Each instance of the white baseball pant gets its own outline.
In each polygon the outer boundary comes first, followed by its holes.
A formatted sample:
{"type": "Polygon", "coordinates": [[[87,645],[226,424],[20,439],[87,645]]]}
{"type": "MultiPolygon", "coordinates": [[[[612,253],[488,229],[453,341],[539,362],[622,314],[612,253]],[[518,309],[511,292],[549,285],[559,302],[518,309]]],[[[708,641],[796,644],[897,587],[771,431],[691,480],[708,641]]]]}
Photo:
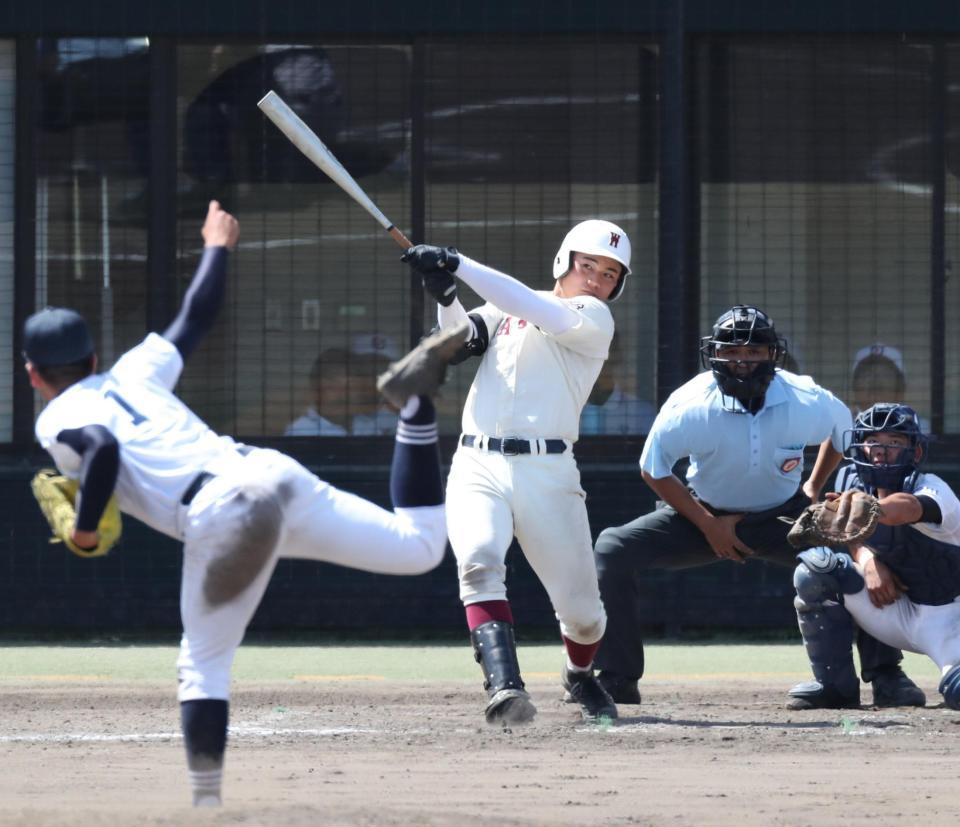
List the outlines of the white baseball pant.
{"type": "Polygon", "coordinates": [[[185,514],[184,554],[180,604],[184,631],[178,660],[179,700],[229,699],[232,660],[280,557],[311,559],[384,574],[419,574],[430,570],[441,561],[446,541],[443,506],[401,509],[391,513],[357,496],[339,490],[315,476],[292,458],[274,450],[258,449],[238,461],[229,474],[218,475],[199,490],[185,514]]]}
{"type": "Polygon", "coordinates": [[[507,599],[505,557],[515,535],[527,559],[548,593],[564,636],[577,643],[590,644],[601,639],[607,619],[600,598],[585,500],[578,468],[572,454],[506,456],[461,446],[454,455],[447,486],[447,530],[458,564],[461,600],[466,604],[507,599]]]}

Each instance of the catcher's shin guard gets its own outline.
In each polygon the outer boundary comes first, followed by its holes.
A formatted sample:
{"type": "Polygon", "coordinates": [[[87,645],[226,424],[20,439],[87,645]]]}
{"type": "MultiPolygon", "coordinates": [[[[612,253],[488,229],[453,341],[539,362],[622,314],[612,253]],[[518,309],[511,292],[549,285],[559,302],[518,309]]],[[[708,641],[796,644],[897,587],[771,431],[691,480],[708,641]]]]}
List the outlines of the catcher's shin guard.
{"type": "Polygon", "coordinates": [[[831,575],[813,572],[802,563],[795,574],[794,583],[797,589],[795,604],[799,626],[814,675],[815,681],[800,684],[791,689],[788,707],[794,709],[827,708],[854,708],[860,706],[859,681],[854,665],[852,651],[854,632],[853,619],[841,602],[839,585],[831,575]]]}
{"type": "Polygon", "coordinates": [[[484,689],[488,692],[489,700],[485,712],[487,723],[526,723],[536,715],[536,710],[525,688],[521,677],[512,625],[502,621],[489,621],[478,626],[470,632],[475,658],[481,666],[484,676],[484,689]]]}

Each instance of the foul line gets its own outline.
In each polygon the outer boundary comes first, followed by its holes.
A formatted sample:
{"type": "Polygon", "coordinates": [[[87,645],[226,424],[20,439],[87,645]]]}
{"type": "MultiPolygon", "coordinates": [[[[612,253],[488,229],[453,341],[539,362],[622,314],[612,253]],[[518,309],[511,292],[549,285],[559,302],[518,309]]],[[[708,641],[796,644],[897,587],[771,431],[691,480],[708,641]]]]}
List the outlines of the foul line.
{"type": "MultiPolygon", "coordinates": [[[[64,733],[56,734],[40,733],[17,735],[0,735],[0,743],[56,743],[89,742],[105,743],[114,742],[142,742],[180,740],[183,735],[179,732],[155,732],[151,733],[120,733],[116,734],[94,733],[64,733]]],[[[251,739],[284,736],[324,737],[357,734],[376,734],[380,730],[363,728],[343,727],[316,729],[299,729],[273,728],[241,724],[229,727],[229,735],[234,738],[251,739]]]]}

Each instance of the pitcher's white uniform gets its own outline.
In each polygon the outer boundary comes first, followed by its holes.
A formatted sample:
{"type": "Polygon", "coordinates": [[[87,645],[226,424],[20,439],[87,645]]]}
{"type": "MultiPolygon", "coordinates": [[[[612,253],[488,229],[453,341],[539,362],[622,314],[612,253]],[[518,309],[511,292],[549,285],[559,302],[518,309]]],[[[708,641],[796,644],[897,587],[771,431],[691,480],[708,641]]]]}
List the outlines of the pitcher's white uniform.
{"type": "MultiPolygon", "coordinates": [[[[891,646],[929,656],[945,674],[952,667],[960,663],[960,601],[960,596],[954,602],[941,605],[928,605],[912,600],[909,590],[899,596],[892,604],[879,608],[871,602],[867,589],[863,588],[858,593],[844,595],[844,605],[860,627],[877,639],[891,646]]],[[[939,507],[942,519],[939,524],[920,522],[904,526],[903,531],[915,531],[933,540],[956,546],[960,554],[960,501],[946,482],[934,474],[921,473],[910,494],[932,498],[939,507]]],[[[856,474],[844,474],[844,468],[838,477],[838,490],[858,487],[856,474]]]]}
{"type": "Polygon", "coordinates": [[[605,616],[598,590],[584,493],[572,448],[577,439],[580,414],[608,354],[614,330],[613,317],[605,302],[590,295],[561,300],[578,315],[577,323],[561,334],[551,335],[524,320],[508,316],[489,303],[470,313],[481,315],[490,334],[489,346],[482,358],[463,411],[461,443],[454,456],[447,487],[447,531],[458,562],[461,598],[465,604],[506,599],[504,558],[514,535],[551,599],[564,636],[576,642],[590,643],[599,639],[605,627],[605,616]],[[531,452],[512,456],[481,449],[490,439],[515,438],[529,441],[531,452]],[[563,453],[545,453],[546,440],[561,440],[566,444],[563,453]],[[473,437],[481,447],[466,447],[463,436],[473,437]]]}
{"type": "Polygon", "coordinates": [[[445,547],[443,506],[400,509],[390,513],[354,495],[337,490],[285,455],[270,449],[251,449],[212,431],[171,392],[183,369],[182,355],[170,341],[154,333],[124,355],[108,373],[90,376],[66,389],[47,405],[36,422],[36,436],[65,475],[77,478],[82,458],[57,437],[63,430],[103,424],[116,438],[121,452],[115,492],[120,509],[159,531],[184,542],[181,609],[184,631],[179,662],[179,700],[229,699],[229,674],[233,657],[279,557],[309,558],[380,573],[411,574],[427,571],[439,562],[445,547]],[[201,473],[207,481],[191,498],[186,495],[201,473]]]}

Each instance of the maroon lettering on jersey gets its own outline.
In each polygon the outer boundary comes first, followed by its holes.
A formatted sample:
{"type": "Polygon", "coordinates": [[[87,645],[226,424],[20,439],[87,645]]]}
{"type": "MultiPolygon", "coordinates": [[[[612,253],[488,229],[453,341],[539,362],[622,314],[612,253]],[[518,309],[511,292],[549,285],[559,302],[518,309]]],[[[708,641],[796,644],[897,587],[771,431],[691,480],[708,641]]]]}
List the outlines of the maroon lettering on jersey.
{"type": "MultiPolygon", "coordinates": [[[[511,323],[514,319],[510,316],[506,316],[502,321],[497,331],[497,335],[506,336],[511,334],[511,323]]],[[[518,319],[516,325],[518,329],[522,329],[526,327],[528,323],[526,319],[518,319]]]]}
{"type": "Polygon", "coordinates": [[[609,246],[617,248],[620,240],[620,235],[617,233],[611,231],[610,236],[609,246]]]}
{"type": "Polygon", "coordinates": [[[782,473],[789,473],[799,466],[803,462],[803,457],[793,457],[785,460],[782,464],[780,469],[782,473]]]}

